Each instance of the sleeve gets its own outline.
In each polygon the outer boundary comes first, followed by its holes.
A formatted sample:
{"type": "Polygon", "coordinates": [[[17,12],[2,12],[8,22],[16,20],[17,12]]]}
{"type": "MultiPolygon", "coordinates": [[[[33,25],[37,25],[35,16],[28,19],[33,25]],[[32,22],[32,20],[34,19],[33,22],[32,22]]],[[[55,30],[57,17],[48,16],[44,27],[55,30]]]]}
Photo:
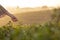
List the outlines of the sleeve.
{"type": "Polygon", "coordinates": [[[0,7],[0,11],[2,11],[2,13],[7,13],[8,12],[1,4],[0,7]]]}
{"type": "Polygon", "coordinates": [[[3,17],[8,13],[9,13],[1,4],[0,6],[0,18],[3,17]]]}

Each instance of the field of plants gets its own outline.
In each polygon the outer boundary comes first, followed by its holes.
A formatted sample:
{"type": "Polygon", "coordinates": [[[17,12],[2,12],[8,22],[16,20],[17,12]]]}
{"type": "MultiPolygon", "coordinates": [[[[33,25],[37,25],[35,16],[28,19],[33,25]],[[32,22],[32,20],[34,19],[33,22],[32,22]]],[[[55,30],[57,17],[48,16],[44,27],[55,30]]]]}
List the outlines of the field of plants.
{"type": "Polygon", "coordinates": [[[31,24],[27,25],[29,24],[23,25],[21,24],[17,25],[13,25],[11,21],[6,25],[1,27],[0,28],[0,40],[60,40],[60,11],[59,13],[60,9],[54,9],[53,12],[55,14],[52,14],[51,19],[51,21],[49,21],[43,24],[43,25],[39,24],[35,24],[29,25],[31,24]]]}

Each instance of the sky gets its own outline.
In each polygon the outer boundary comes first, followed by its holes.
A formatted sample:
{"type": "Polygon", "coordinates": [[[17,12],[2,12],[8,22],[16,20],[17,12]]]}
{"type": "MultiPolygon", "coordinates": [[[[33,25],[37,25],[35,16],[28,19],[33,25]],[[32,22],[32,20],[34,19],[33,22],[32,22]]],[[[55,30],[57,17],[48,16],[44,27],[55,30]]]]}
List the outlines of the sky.
{"type": "Polygon", "coordinates": [[[60,6],[60,0],[0,0],[0,4],[4,6],[11,6],[15,7],[13,6],[25,7],[37,7],[46,5],[49,6],[60,6]]]}

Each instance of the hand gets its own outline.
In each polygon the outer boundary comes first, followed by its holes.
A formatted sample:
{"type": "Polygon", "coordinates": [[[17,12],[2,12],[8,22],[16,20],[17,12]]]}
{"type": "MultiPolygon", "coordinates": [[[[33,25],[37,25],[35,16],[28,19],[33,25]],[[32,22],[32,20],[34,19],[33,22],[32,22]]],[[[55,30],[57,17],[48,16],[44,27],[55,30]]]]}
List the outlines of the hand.
{"type": "Polygon", "coordinates": [[[14,16],[12,17],[11,18],[13,22],[14,22],[18,21],[16,17],[14,16]]]}

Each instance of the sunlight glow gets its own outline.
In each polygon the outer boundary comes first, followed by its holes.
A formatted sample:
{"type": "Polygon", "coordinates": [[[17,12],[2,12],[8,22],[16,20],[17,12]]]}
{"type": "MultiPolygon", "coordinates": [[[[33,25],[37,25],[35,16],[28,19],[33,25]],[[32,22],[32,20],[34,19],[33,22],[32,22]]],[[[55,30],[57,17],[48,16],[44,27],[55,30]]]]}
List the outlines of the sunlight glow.
{"type": "Polygon", "coordinates": [[[27,7],[37,7],[46,5],[49,6],[60,6],[60,0],[0,0],[0,4],[4,6],[14,6],[27,7]]]}

